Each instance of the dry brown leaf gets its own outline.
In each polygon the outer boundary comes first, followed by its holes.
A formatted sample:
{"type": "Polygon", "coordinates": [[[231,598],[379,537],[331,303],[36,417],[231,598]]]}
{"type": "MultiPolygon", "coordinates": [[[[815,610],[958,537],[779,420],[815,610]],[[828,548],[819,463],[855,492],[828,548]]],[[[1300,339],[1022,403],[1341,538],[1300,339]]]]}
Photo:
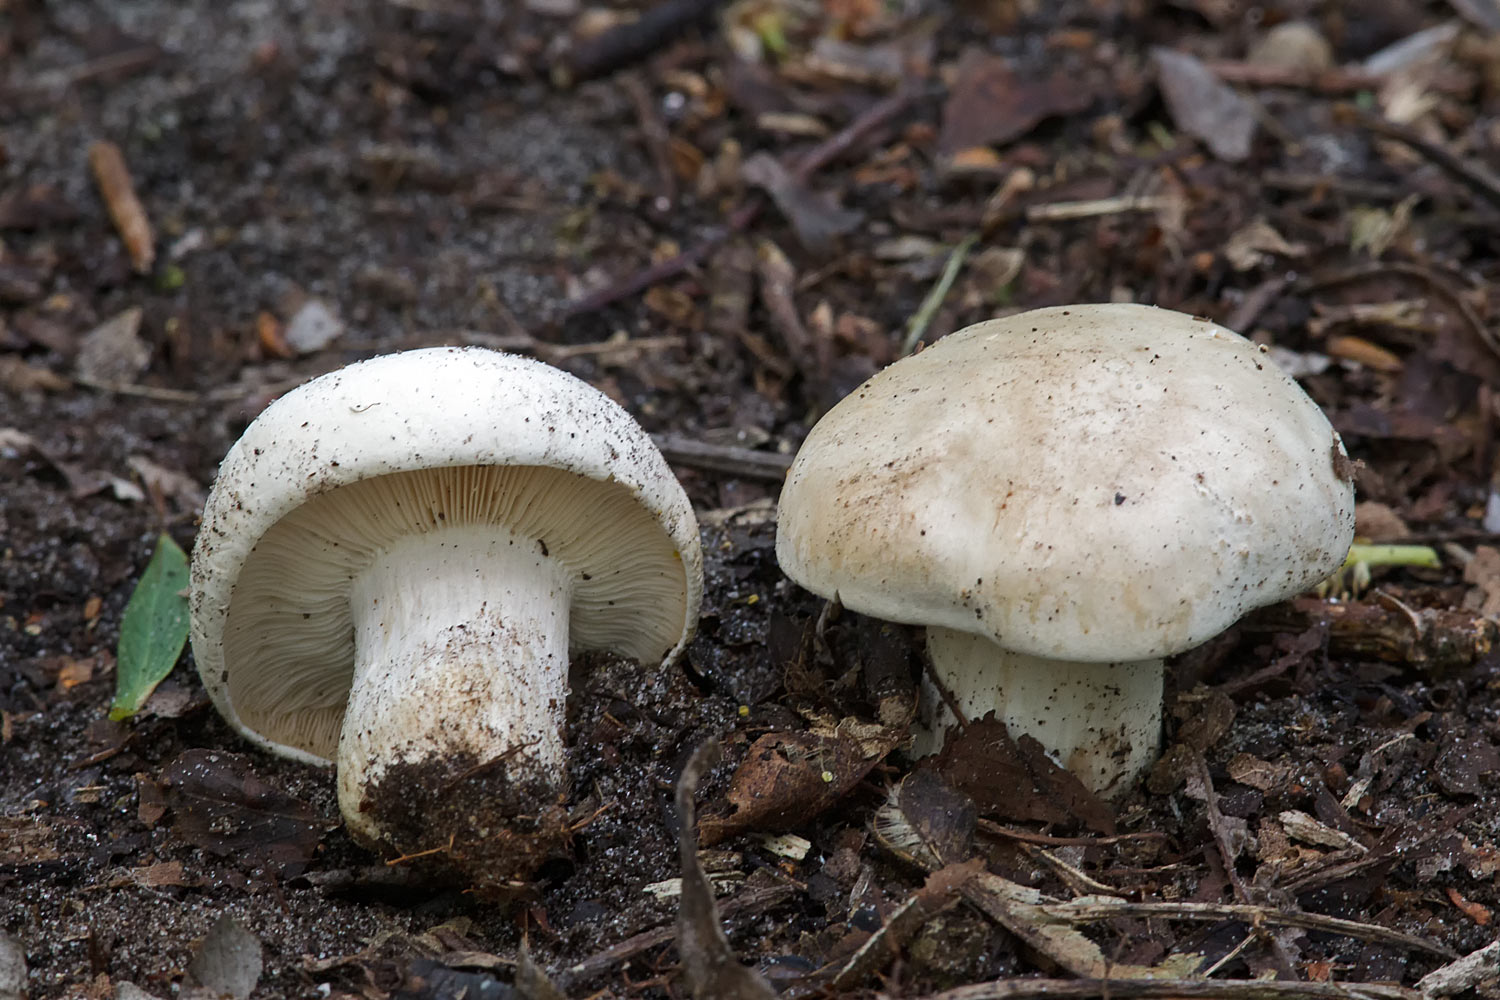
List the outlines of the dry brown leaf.
{"type": "Polygon", "coordinates": [[[806,822],[837,802],[866,776],[872,767],[906,737],[907,725],[887,726],[847,719],[834,723],[824,719],[807,732],[770,732],[755,741],[734,775],[726,796],[727,811],[702,817],[700,832],[705,846],[746,830],[784,830],[806,822]]]}
{"type": "Polygon", "coordinates": [[[41,366],[29,364],[18,356],[8,355],[0,357],[0,388],[12,394],[23,394],[39,390],[55,392],[67,389],[70,384],[68,380],[41,366]]]}
{"type": "Polygon", "coordinates": [[[1500,549],[1490,546],[1481,545],[1476,547],[1474,555],[1464,567],[1463,576],[1465,582],[1474,585],[1475,589],[1465,601],[1465,605],[1487,616],[1500,615],[1500,549]]]}
{"type": "Polygon", "coordinates": [[[698,1000],[775,1000],[777,994],[759,974],[738,961],[725,935],[711,884],[698,859],[698,847],[694,833],[695,821],[694,795],[701,777],[721,756],[721,748],[717,741],[709,741],[697,749],[682,772],[675,794],[679,825],[679,852],[683,878],[678,924],[678,948],[689,993],[698,1000]]]}
{"type": "Polygon", "coordinates": [[[1202,140],[1216,157],[1227,162],[1240,162],[1248,157],[1257,124],[1255,112],[1250,103],[1217,77],[1198,59],[1190,55],[1157,46],[1151,53],[1158,72],[1158,80],[1167,108],[1178,128],[1202,140]]]}
{"type": "Polygon", "coordinates": [[[184,752],[164,768],[162,775],[167,801],[174,813],[174,831],[185,840],[214,855],[227,858],[247,868],[269,868],[285,879],[300,874],[317,849],[325,825],[306,803],[266,783],[254,771],[248,759],[232,753],[195,749],[184,752]]]}
{"type": "Polygon", "coordinates": [[[832,194],[813,190],[784,167],[773,155],[762,152],[747,159],[741,168],[741,175],[745,182],[765,190],[782,214],[793,227],[803,248],[815,253],[831,250],[834,239],[856,229],[864,219],[863,213],[843,208],[832,194]]]}
{"type": "Polygon", "coordinates": [[[1433,767],[1433,777],[1447,795],[1483,795],[1487,786],[1486,776],[1500,772],[1500,751],[1482,735],[1469,738],[1450,736],[1445,739],[1433,767]]]}
{"type": "Polygon", "coordinates": [[[887,800],[877,811],[873,826],[874,838],[883,848],[906,861],[928,871],[964,863],[973,853],[976,822],[975,804],[968,796],[949,787],[937,773],[924,767],[909,774],[888,794],[887,800]]]}
{"type": "Polygon", "coordinates": [[[126,881],[146,888],[157,888],[167,886],[188,886],[195,883],[185,877],[182,861],[167,861],[125,870],[126,881]]]}
{"type": "Polygon", "coordinates": [[[940,152],[948,156],[973,148],[1005,144],[1025,134],[1049,117],[1083,112],[1092,102],[1094,94],[1075,77],[1058,71],[1045,79],[1025,79],[1015,73],[1006,59],[977,48],[968,48],[960,58],[955,79],[944,107],[938,144],[940,152]]]}
{"type": "Polygon", "coordinates": [[[141,307],[131,307],[119,313],[84,335],[81,341],[75,365],[78,378],[87,383],[109,386],[132,383],[146,367],[150,359],[150,348],[139,336],[143,313],[141,307]]]}
{"type": "Polygon", "coordinates": [[[991,715],[971,723],[946,741],[936,763],[937,770],[955,789],[970,796],[982,814],[1011,820],[1062,823],[1077,821],[1108,835],[1114,832],[1114,812],[1075,776],[1055,764],[1034,738],[1026,734],[1014,741],[1003,723],[991,715]]]}
{"type": "Polygon", "coordinates": [[[1273,227],[1263,219],[1257,218],[1231,235],[1225,244],[1224,251],[1225,258],[1236,271],[1247,271],[1264,264],[1272,263],[1272,256],[1297,258],[1305,255],[1308,251],[1305,244],[1289,242],[1273,227]]]}
{"type": "Polygon", "coordinates": [[[126,463],[141,480],[148,491],[161,497],[175,501],[179,509],[196,511],[202,508],[205,500],[205,492],[195,479],[181,471],[167,468],[156,463],[143,455],[131,455],[126,463]]]}
{"type": "Polygon", "coordinates": [[[1269,792],[1281,786],[1290,775],[1290,768],[1285,765],[1277,765],[1257,758],[1247,753],[1238,753],[1225,766],[1230,779],[1263,792],[1269,792]]]}
{"type": "Polygon", "coordinates": [[[1412,531],[1398,513],[1390,506],[1381,502],[1366,500],[1356,504],[1355,512],[1357,537],[1373,542],[1390,542],[1409,537],[1412,531]]]}
{"type": "Polygon", "coordinates": [[[1180,694],[1172,710],[1174,715],[1182,720],[1176,735],[1176,741],[1200,752],[1212,750],[1229,730],[1237,713],[1234,702],[1222,691],[1201,686],[1193,691],[1180,694]]]}

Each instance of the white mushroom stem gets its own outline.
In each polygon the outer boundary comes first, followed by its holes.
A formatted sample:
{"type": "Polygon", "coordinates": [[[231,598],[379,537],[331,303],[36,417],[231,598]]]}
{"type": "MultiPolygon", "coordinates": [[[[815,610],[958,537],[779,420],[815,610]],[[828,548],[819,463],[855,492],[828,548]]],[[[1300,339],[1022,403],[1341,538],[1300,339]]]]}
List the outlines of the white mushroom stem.
{"type": "Polygon", "coordinates": [[[382,817],[373,814],[365,795],[397,765],[425,766],[435,776],[504,759],[506,770],[521,777],[550,776],[560,786],[564,779],[564,708],[567,691],[570,587],[567,571],[536,540],[519,538],[493,526],[463,526],[407,537],[383,550],[352,583],[355,655],[354,675],[338,747],[338,787],[340,806],[350,830],[365,841],[382,841],[382,817]]]}
{"type": "MultiPolygon", "coordinates": [[[[1164,665],[1161,659],[1113,663],[1092,663],[1042,658],[1005,649],[987,637],[940,627],[927,628],[928,648],[933,670],[964,715],[973,722],[993,710],[1014,739],[1028,734],[1038,740],[1059,765],[1076,775],[1089,789],[1106,796],[1122,791],[1155,759],[1160,739],[1164,665]]],[[[928,731],[918,736],[918,752],[936,752],[955,717],[929,680],[925,685],[923,718],[928,731]]]]}

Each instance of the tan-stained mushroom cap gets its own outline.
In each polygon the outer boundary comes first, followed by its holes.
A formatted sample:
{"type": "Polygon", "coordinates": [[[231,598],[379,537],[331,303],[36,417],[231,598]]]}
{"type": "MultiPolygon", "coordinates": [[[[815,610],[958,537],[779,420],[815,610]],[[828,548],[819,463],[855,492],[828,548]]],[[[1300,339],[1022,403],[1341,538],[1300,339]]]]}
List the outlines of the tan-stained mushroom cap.
{"type": "MultiPolygon", "coordinates": [[[[192,642],[198,669],[216,706],[239,731],[258,744],[293,758],[324,764],[336,757],[355,658],[355,626],[350,607],[350,588],[379,552],[401,552],[402,537],[430,532],[498,527],[500,539],[521,539],[563,567],[569,592],[567,637],[573,649],[610,649],[654,664],[679,655],[696,623],[702,572],[697,526],[686,496],[649,437],[622,408],[589,384],[541,362],[476,348],[434,348],[377,357],[313,380],[282,396],[255,420],[225,458],[203,518],[192,564],[192,642]]],[[[424,600],[424,580],[413,572],[411,601],[424,600]]]]}
{"type": "Polygon", "coordinates": [[[777,556],[786,573],[805,587],[877,618],[986,635],[1006,648],[1039,657],[1094,662],[1142,660],[1172,654],[1200,644],[1252,609],[1300,592],[1339,567],[1353,534],[1353,489],[1339,466],[1343,447],[1322,412],[1255,344],[1211,322],[1136,304],[1045,308],[969,327],[875,375],[820,420],[798,453],[780,499],[777,556]]]}

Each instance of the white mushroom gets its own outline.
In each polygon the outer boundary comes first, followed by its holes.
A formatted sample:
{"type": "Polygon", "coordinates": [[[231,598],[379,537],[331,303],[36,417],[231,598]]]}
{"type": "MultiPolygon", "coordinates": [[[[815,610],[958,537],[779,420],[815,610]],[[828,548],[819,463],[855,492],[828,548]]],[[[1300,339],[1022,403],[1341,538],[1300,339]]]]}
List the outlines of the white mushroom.
{"type": "MultiPolygon", "coordinates": [[[[926,627],[933,672],[964,715],[975,720],[993,709],[1014,735],[1031,734],[1090,787],[1105,794],[1122,790],[1154,757],[1159,741],[1164,657],[1203,643],[1250,610],[1296,594],[1338,569],[1353,537],[1353,492],[1341,443],[1319,408],[1251,342],[1210,322],[1170,311],[1134,305],[1088,305],[1038,310],[969,327],[878,373],[827,413],[809,434],[788,475],[779,506],[778,560],[791,579],[858,612],[926,627]]],[[[929,682],[923,708],[932,750],[955,717],[929,682]]]]}
{"type": "Polygon", "coordinates": [[[485,350],[436,348],[378,357],[310,381],[277,400],[254,421],[226,456],[206,507],[192,562],[192,643],[199,672],[219,712],[250,741],[287,757],[337,766],[340,809],[352,834],[369,846],[407,854],[436,850],[451,864],[494,882],[526,872],[560,844],[566,829],[559,800],[566,788],[563,727],[570,650],[612,650],[647,663],[671,663],[695,630],[703,567],[696,521],[681,487],[643,429],[619,406],[587,383],[540,362],[485,350]]]}

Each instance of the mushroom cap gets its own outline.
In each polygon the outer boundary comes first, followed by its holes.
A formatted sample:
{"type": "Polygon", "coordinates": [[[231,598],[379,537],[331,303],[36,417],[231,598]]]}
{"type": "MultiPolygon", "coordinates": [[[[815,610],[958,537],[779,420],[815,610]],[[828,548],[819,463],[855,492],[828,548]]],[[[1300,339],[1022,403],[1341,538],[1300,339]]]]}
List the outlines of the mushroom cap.
{"type": "Polygon", "coordinates": [[[814,427],[794,460],[780,498],[777,555],[783,570],[803,587],[874,617],[986,635],[1005,647],[1043,658],[1120,663],[1168,655],[1199,645],[1251,610],[1303,591],[1339,567],[1353,538],[1354,502],[1340,440],[1317,405],[1253,343],[1211,322],[1151,306],[1104,304],[1042,309],[970,326],[879,372],[831,409],[814,427]]]}
{"type": "Polygon", "coordinates": [[[696,625],[702,582],[702,558],[697,523],[685,493],[647,434],[624,409],[586,382],[542,362],[479,348],[431,348],[376,357],[311,380],[280,397],[256,418],[224,458],[206,506],[191,565],[191,640],[199,673],[218,710],[248,739],[274,752],[313,763],[329,763],[336,753],[354,662],[354,631],[348,596],[351,582],[383,547],[409,534],[488,522],[536,544],[541,555],[558,561],[571,572],[570,638],[573,649],[610,649],[646,662],[669,663],[681,653],[696,625]]]}

